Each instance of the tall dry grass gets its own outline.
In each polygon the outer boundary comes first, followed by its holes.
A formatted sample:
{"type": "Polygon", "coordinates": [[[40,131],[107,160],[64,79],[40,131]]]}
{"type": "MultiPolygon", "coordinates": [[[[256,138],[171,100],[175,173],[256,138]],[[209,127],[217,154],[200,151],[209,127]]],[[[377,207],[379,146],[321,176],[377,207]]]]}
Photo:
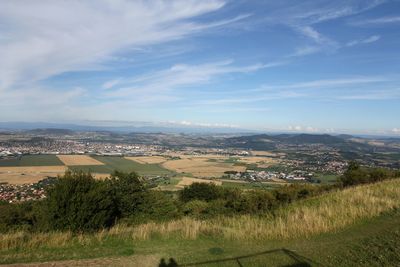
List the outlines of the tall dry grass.
{"type": "Polygon", "coordinates": [[[400,180],[391,180],[376,184],[366,185],[334,192],[316,198],[303,201],[279,209],[274,216],[270,215],[262,217],[248,215],[233,217],[222,217],[210,220],[197,220],[189,218],[163,223],[150,223],[141,225],[134,228],[125,228],[131,235],[133,239],[145,240],[155,236],[167,237],[175,236],[186,239],[195,239],[202,235],[216,236],[232,240],[282,239],[305,237],[317,234],[336,231],[363,219],[371,218],[400,207],[400,180]]]}
{"type": "Polygon", "coordinates": [[[81,235],[75,236],[68,232],[38,233],[31,233],[19,232],[0,235],[0,250],[6,250],[18,248],[59,247],[70,245],[75,242],[85,245],[95,242],[102,242],[108,238],[115,238],[134,241],[141,240],[148,240],[154,238],[166,238],[195,239],[203,235],[232,240],[257,240],[302,238],[326,232],[334,232],[363,219],[371,218],[400,207],[400,179],[385,181],[380,183],[356,187],[329,193],[325,195],[299,202],[279,209],[275,214],[262,217],[250,216],[222,217],[210,220],[198,220],[186,217],[182,219],[163,223],[148,223],[133,227],[120,224],[108,230],[104,230],[94,234],[81,235]]]}

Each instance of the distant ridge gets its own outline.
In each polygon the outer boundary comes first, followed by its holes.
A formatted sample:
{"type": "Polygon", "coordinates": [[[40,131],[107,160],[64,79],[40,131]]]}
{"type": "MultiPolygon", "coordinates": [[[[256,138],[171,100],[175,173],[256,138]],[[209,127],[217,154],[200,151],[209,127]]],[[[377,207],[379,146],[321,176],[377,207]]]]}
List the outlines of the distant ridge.
{"type": "Polygon", "coordinates": [[[52,129],[62,129],[74,131],[93,131],[100,132],[102,131],[128,133],[231,133],[241,133],[246,134],[253,133],[257,133],[257,131],[243,129],[231,127],[208,126],[190,125],[185,125],[170,123],[163,123],[139,122],[123,123],[123,125],[118,125],[118,121],[110,125],[91,125],[71,124],[57,123],[35,122],[0,122],[0,130],[34,130],[43,129],[47,130],[52,129]]]}
{"type": "Polygon", "coordinates": [[[36,129],[25,131],[28,133],[40,135],[73,135],[75,132],[71,130],[66,129],[50,128],[47,128],[43,129],[36,129]]]}

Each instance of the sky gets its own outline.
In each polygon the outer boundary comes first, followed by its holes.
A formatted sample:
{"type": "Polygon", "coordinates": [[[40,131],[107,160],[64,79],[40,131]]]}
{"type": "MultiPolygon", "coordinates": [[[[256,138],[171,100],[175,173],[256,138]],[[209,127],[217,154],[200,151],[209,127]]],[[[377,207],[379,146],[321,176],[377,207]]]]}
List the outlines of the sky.
{"type": "Polygon", "coordinates": [[[400,134],[400,0],[370,0],[313,0],[252,1],[234,0],[172,0],[140,1],[118,0],[57,1],[1,0],[0,5],[0,121],[54,122],[117,121],[141,121],[205,127],[234,127],[267,131],[329,133],[400,134]]]}

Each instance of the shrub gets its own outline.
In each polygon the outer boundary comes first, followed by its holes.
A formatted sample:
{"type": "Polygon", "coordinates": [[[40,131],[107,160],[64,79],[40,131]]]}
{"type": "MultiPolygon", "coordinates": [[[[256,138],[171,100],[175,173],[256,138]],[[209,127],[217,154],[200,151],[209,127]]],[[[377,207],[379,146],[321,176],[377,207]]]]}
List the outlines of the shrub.
{"type": "Polygon", "coordinates": [[[0,204],[0,232],[4,232],[12,230],[19,229],[31,230],[33,226],[35,221],[34,217],[35,217],[33,208],[34,202],[24,202],[22,203],[14,203],[12,204],[8,203],[4,203],[0,204]]]}
{"type": "Polygon", "coordinates": [[[261,213],[265,212],[270,211],[275,204],[275,199],[274,195],[269,192],[262,190],[251,190],[253,191],[243,192],[234,200],[230,200],[226,205],[231,208],[234,212],[247,213],[261,213]]]}
{"type": "Polygon", "coordinates": [[[186,215],[192,215],[198,217],[202,214],[205,213],[209,206],[207,202],[202,200],[193,200],[184,204],[183,209],[183,213],[186,215]]]}
{"type": "Polygon", "coordinates": [[[178,218],[180,215],[176,199],[175,201],[172,196],[164,192],[160,191],[147,191],[144,193],[142,193],[142,202],[136,206],[136,210],[130,215],[127,221],[130,223],[137,224],[146,222],[151,220],[154,221],[165,221],[178,218]]]}
{"type": "Polygon", "coordinates": [[[133,215],[138,212],[139,207],[145,203],[145,196],[146,192],[145,188],[143,184],[140,180],[138,175],[133,172],[129,173],[125,173],[116,171],[111,175],[111,179],[107,182],[113,190],[113,194],[115,194],[116,202],[117,200],[118,211],[122,217],[128,217],[133,215]]]}
{"type": "Polygon", "coordinates": [[[394,178],[399,176],[399,171],[394,171],[389,169],[381,168],[369,168],[361,167],[358,163],[354,162],[350,162],[348,168],[340,179],[341,184],[345,187],[350,186],[354,186],[354,185],[371,183],[386,180],[384,179],[394,178]]]}
{"type": "Polygon", "coordinates": [[[76,232],[91,231],[106,227],[110,227],[116,220],[118,213],[118,209],[113,188],[109,186],[109,182],[95,180],[89,173],[77,172],[66,172],[64,176],[48,191],[48,197],[46,200],[47,216],[51,228],[55,230],[71,230],[76,232]]]}
{"type": "Polygon", "coordinates": [[[221,197],[221,190],[215,184],[199,183],[194,183],[184,188],[180,193],[180,199],[184,202],[188,202],[192,200],[200,200],[209,201],[217,199],[221,197]]]}

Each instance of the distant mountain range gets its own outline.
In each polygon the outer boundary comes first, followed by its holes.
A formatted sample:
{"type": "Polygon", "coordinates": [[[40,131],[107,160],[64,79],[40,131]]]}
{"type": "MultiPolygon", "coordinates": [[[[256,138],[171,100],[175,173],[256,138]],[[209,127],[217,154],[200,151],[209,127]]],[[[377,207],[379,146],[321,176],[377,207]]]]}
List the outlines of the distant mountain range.
{"type": "Polygon", "coordinates": [[[51,131],[51,129],[62,129],[74,131],[105,131],[125,133],[135,132],[140,133],[244,133],[257,133],[257,131],[243,129],[231,127],[213,126],[189,125],[184,125],[177,123],[163,123],[141,122],[106,122],[103,124],[100,122],[87,122],[87,124],[50,123],[42,122],[0,122],[0,130],[38,130],[36,129],[51,131]]]}

